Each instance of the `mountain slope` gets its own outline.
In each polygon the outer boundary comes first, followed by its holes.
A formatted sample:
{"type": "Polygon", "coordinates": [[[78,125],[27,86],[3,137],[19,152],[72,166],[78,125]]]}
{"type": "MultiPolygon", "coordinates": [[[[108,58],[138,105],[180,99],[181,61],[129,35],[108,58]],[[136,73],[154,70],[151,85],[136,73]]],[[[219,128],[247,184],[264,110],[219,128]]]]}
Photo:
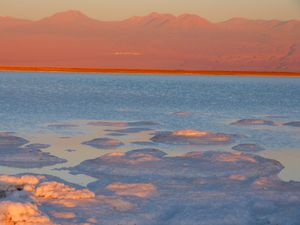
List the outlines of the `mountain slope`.
{"type": "Polygon", "coordinates": [[[265,20],[249,20],[241,18],[236,18],[220,23],[212,23],[196,15],[187,14],[176,16],[169,14],[152,13],[146,16],[134,17],[121,21],[104,22],[90,18],[78,11],[67,11],[36,21],[29,21],[0,17],[0,65],[39,66],[82,67],[115,68],[142,69],[175,69],[198,70],[235,70],[268,71],[300,71],[300,21],[294,20],[289,21],[265,20]]]}

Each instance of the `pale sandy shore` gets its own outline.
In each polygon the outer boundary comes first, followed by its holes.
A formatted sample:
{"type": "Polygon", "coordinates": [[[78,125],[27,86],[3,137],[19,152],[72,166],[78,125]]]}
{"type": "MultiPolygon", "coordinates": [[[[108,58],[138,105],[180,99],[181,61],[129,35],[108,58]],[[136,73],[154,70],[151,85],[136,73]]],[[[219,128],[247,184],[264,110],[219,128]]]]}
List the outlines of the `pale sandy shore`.
{"type": "Polygon", "coordinates": [[[9,71],[32,72],[76,72],[83,73],[81,72],[88,73],[116,73],[139,74],[162,74],[166,75],[170,74],[174,75],[193,75],[197,76],[204,75],[215,75],[238,76],[283,76],[296,77],[300,76],[300,72],[289,72],[281,71],[283,72],[278,71],[274,72],[270,71],[230,71],[214,70],[216,71],[210,70],[174,70],[152,69],[116,69],[94,68],[90,68],[56,67],[46,67],[24,66],[0,66],[0,71],[9,71]]]}

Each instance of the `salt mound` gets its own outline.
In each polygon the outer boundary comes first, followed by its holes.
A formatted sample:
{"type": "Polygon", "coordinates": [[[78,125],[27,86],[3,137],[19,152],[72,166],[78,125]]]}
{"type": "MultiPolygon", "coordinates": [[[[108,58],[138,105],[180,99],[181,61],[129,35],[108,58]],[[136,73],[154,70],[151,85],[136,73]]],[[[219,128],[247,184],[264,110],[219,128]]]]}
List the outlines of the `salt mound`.
{"type": "Polygon", "coordinates": [[[230,134],[218,133],[214,133],[214,132],[195,130],[188,129],[184,130],[179,130],[172,132],[162,132],[158,133],[153,137],[150,139],[155,142],[171,144],[188,145],[208,145],[225,144],[229,143],[233,141],[233,136],[229,135],[230,134]]]}
{"type": "Polygon", "coordinates": [[[143,184],[132,184],[118,183],[114,183],[107,186],[107,188],[108,190],[116,192],[117,195],[126,196],[135,196],[143,198],[147,198],[151,196],[156,192],[156,188],[153,184],[149,183],[143,184]]]}
{"type": "Polygon", "coordinates": [[[133,165],[145,163],[145,162],[158,161],[165,155],[165,153],[159,150],[155,149],[136,149],[138,150],[134,150],[124,153],[117,152],[113,153],[109,153],[101,157],[100,158],[106,162],[109,163],[113,163],[124,164],[133,165]]]}
{"type": "Polygon", "coordinates": [[[9,176],[3,175],[1,176],[0,177],[0,182],[6,183],[10,183],[20,185],[24,185],[26,184],[31,185],[35,185],[39,183],[41,179],[45,178],[42,176],[35,176],[27,175],[18,177],[16,176],[9,176]]]}
{"type": "Polygon", "coordinates": [[[94,198],[95,194],[87,189],[77,190],[74,188],[69,186],[62,183],[54,182],[45,182],[40,185],[40,186],[36,188],[35,192],[35,196],[38,197],[49,199],[70,199],[74,200],[81,199],[85,199],[94,198]]]}
{"type": "Polygon", "coordinates": [[[201,137],[202,136],[206,136],[210,134],[213,134],[207,131],[203,131],[193,130],[186,129],[188,130],[180,130],[173,132],[173,135],[180,136],[197,136],[201,137]]]}
{"type": "Polygon", "coordinates": [[[230,154],[226,153],[221,153],[217,155],[214,157],[216,161],[231,162],[237,162],[242,160],[243,161],[247,161],[252,163],[256,163],[257,162],[255,158],[256,157],[251,156],[251,155],[240,152],[235,152],[230,154]]]}
{"type": "Polygon", "coordinates": [[[31,203],[24,203],[16,202],[6,201],[0,203],[0,224],[3,225],[54,225],[47,216],[40,211],[37,206],[31,203]]]}

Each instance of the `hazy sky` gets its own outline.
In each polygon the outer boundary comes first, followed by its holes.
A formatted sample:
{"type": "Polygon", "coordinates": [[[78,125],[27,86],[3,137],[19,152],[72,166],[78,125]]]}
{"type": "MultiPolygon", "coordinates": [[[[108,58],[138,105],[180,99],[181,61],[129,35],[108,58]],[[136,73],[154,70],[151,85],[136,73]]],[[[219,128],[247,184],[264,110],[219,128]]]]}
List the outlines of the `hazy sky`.
{"type": "Polygon", "coordinates": [[[21,18],[38,19],[52,14],[56,12],[74,9],[79,10],[92,17],[103,20],[117,20],[126,18],[135,15],[144,15],[151,12],[163,12],[175,14],[188,13],[198,14],[212,21],[222,21],[234,17],[243,17],[255,19],[280,19],[284,20],[293,19],[300,19],[300,0],[0,0],[0,15],[5,16],[12,16],[21,18]]]}

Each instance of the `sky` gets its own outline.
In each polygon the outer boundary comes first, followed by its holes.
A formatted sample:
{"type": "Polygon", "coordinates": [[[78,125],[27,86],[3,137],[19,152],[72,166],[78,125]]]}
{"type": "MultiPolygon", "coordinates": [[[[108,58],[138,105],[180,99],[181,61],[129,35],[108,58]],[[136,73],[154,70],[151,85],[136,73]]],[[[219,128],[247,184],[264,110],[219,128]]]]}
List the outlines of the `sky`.
{"type": "Polygon", "coordinates": [[[300,0],[0,0],[0,16],[10,16],[35,20],[54,14],[54,13],[69,10],[79,10],[91,17],[101,20],[121,20],[129,17],[138,15],[142,16],[151,12],[170,13],[176,15],[187,13],[197,14],[214,22],[224,21],[234,17],[242,17],[252,19],[278,19],[283,20],[296,19],[300,20],[300,0]]]}

